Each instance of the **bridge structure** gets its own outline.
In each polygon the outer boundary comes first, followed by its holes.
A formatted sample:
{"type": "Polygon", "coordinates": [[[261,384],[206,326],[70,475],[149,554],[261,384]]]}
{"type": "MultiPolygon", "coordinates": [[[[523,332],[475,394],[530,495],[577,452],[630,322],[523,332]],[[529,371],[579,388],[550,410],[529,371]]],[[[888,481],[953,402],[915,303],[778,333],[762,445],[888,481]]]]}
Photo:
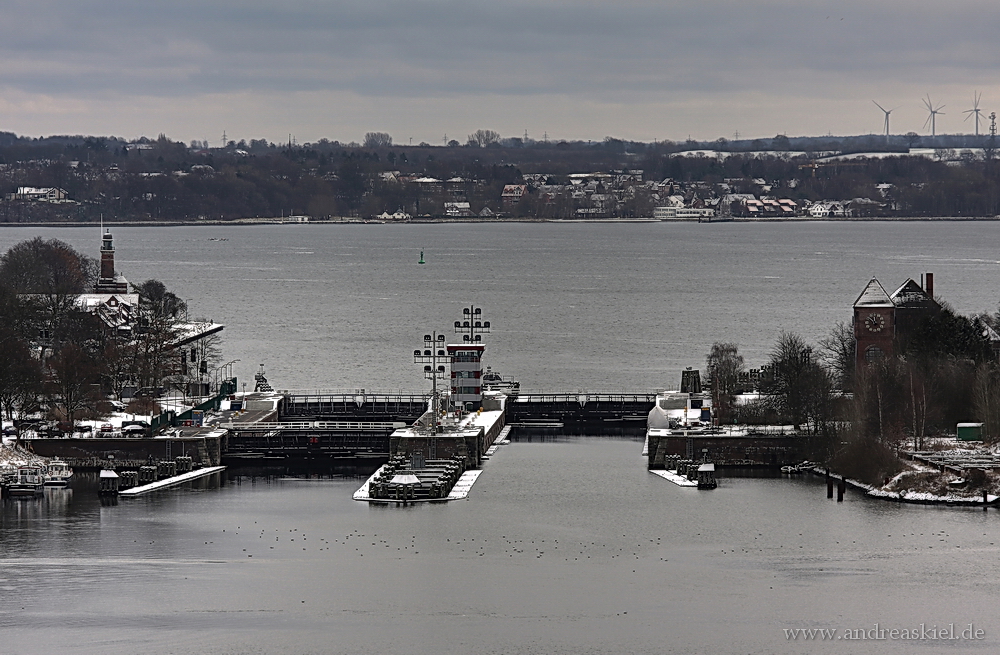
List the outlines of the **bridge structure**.
{"type": "Polygon", "coordinates": [[[633,425],[645,430],[647,416],[656,401],[656,392],[626,392],[606,393],[576,392],[577,393],[522,394],[509,400],[507,406],[507,423],[515,426],[528,427],[535,425],[560,424],[578,426],[615,424],[619,426],[633,425]]]}
{"type": "Polygon", "coordinates": [[[365,459],[379,459],[389,457],[389,436],[395,430],[408,424],[402,421],[289,421],[281,422],[234,423],[223,425],[227,428],[222,450],[227,458],[252,459],[272,457],[323,457],[365,459]]]}
{"type": "Polygon", "coordinates": [[[430,392],[404,391],[388,392],[358,389],[351,391],[327,392],[286,392],[278,406],[278,416],[280,421],[401,421],[412,423],[425,413],[428,409],[431,396],[430,392]]]}

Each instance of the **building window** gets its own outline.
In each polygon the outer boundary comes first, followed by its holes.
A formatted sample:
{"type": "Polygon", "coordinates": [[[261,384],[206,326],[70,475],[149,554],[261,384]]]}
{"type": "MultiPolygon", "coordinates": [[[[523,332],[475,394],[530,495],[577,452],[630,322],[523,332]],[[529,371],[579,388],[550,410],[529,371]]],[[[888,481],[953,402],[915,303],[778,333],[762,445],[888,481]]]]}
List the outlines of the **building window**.
{"type": "Polygon", "coordinates": [[[880,360],[884,357],[885,353],[880,347],[873,345],[866,347],[864,354],[865,360],[868,363],[874,363],[880,360]]]}

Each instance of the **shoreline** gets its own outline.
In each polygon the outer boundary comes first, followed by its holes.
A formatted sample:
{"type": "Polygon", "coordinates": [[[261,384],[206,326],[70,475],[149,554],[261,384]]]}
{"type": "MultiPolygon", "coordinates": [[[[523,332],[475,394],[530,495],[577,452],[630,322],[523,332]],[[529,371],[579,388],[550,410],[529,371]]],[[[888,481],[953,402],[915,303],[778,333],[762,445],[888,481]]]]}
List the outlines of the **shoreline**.
{"type": "MultiPolygon", "coordinates": [[[[863,492],[864,496],[879,500],[910,504],[987,508],[1000,506],[1000,496],[988,493],[986,502],[980,497],[949,495],[939,495],[922,492],[901,493],[886,491],[879,488],[829,471],[830,478],[836,479],[843,479],[846,485],[863,492]]],[[[822,478],[828,471],[821,467],[815,467],[809,472],[822,478]]]]}
{"type": "MultiPolygon", "coordinates": [[[[290,221],[279,218],[267,219],[197,220],[164,221],[160,220],[104,220],[102,225],[128,227],[168,227],[209,226],[246,227],[284,225],[355,225],[376,224],[381,225],[522,223],[607,224],[664,223],[700,223],[705,224],[728,223],[780,224],[795,223],[874,223],[897,222],[993,222],[1000,221],[1000,216],[984,217],[906,217],[822,218],[804,217],[782,218],[725,218],[714,220],[680,219],[630,218],[561,219],[551,218],[468,218],[424,217],[402,221],[387,221],[346,217],[305,221],[290,221]]],[[[0,228],[37,227],[92,227],[102,223],[82,221],[34,221],[30,222],[0,222],[0,228]]]]}

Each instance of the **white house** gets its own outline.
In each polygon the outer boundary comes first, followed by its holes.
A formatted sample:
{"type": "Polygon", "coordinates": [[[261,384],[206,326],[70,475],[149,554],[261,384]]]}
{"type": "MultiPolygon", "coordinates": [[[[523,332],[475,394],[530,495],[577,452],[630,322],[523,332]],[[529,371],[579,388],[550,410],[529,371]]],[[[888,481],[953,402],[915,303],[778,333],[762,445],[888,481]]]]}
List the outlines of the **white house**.
{"type": "Polygon", "coordinates": [[[63,202],[67,201],[67,192],[63,189],[52,187],[45,188],[27,187],[18,187],[16,192],[8,195],[8,200],[21,200],[41,202],[63,202]]]}

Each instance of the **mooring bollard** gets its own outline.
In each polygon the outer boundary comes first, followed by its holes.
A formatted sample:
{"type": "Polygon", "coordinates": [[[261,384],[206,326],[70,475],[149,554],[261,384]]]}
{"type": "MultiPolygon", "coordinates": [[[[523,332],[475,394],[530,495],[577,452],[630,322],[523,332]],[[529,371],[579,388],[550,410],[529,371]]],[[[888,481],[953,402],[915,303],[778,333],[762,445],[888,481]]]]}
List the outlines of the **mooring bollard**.
{"type": "Polygon", "coordinates": [[[844,478],[841,478],[838,483],[837,496],[837,502],[842,502],[844,495],[846,487],[846,482],[844,478]]]}

